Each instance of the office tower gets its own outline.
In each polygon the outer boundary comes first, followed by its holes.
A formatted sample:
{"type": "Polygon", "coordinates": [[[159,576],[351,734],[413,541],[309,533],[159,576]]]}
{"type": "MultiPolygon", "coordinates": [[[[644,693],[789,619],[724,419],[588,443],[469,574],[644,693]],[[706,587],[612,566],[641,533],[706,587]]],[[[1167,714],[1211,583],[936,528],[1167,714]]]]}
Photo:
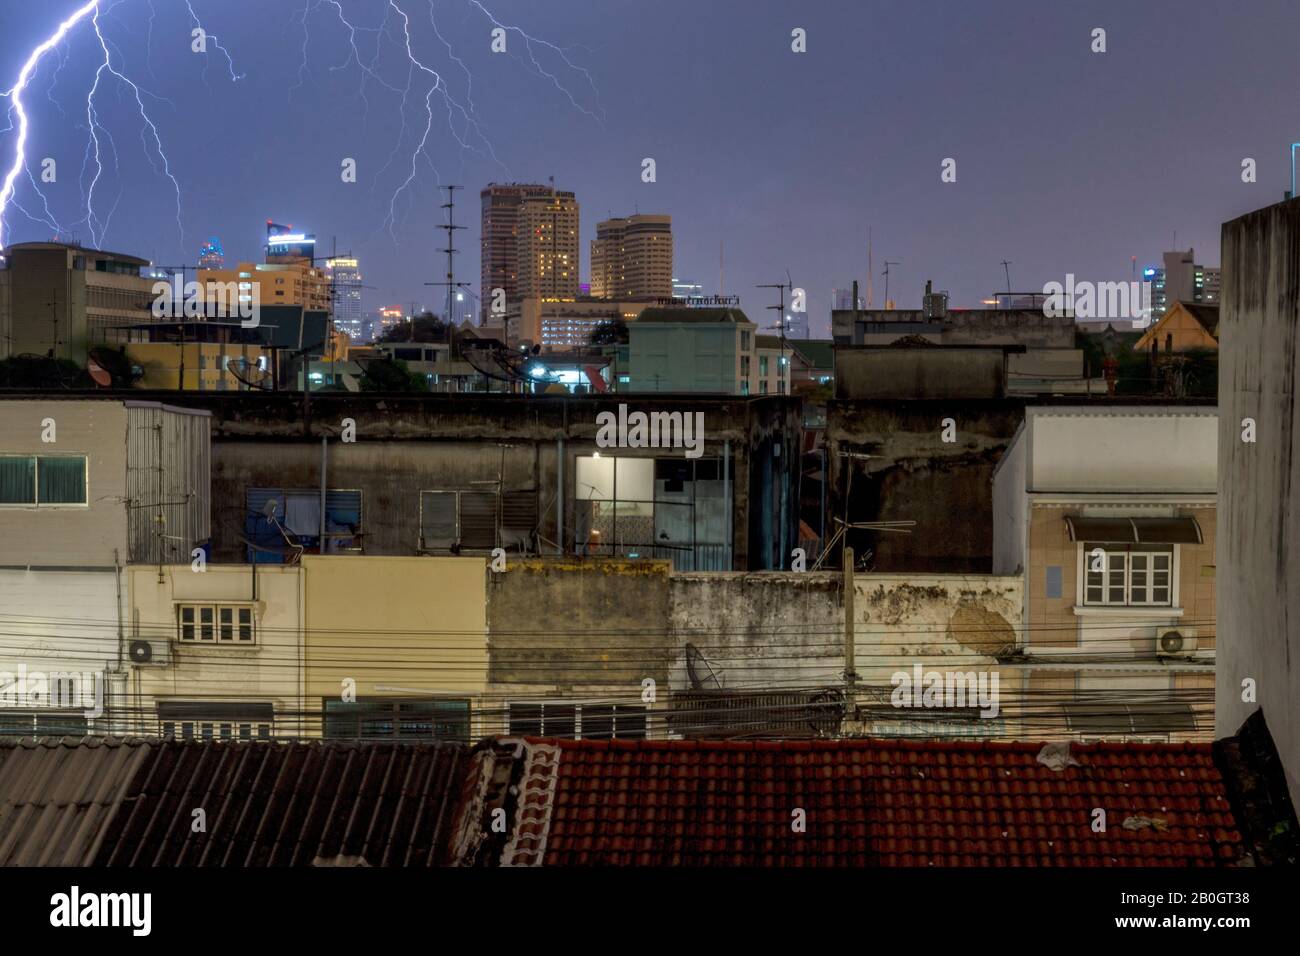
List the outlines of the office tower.
{"type": "Polygon", "coordinates": [[[360,342],[364,334],[364,318],[362,306],[361,284],[362,278],[357,259],[353,257],[336,257],[326,261],[326,274],[332,286],[334,323],[336,329],[347,334],[352,342],[360,342]]]}
{"type": "Polygon", "coordinates": [[[222,269],[224,265],[224,251],[219,238],[214,236],[201,248],[198,260],[198,268],[213,269],[222,269]]]}
{"type": "Polygon", "coordinates": [[[591,242],[591,295],[600,298],[650,297],[667,298],[672,294],[673,241],[670,215],[637,214],[629,217],[610,219],[597,224],[597,238],[591,242]]]}
{"type": "Polygon", "coordinates": [[[572,192],[558,192],[523,197],[519,207],[518,216],[516,293],[518,298],[535,297],[553,301],[576,299],[578,290],[579,246],[579,206],[572,192]]]}
{"type": "Polygon", "coordinates": [[[480,301],[481,316],[485,319],[492,307],[492,289],[503,288],[507,302],[518,299],[519,245],[519,212],[523,201],[530,197],[550,197],[552,186],[537,184],[489,184],[481,193],[481,278],[480,301]]]}
{"type": "Polygon", "coordinates": [[[1144,280],[1152,282],[1152,303],[1153,319],[1159,320],[1174,303],[1180,301],[1194,304],[1219,305],[1221,286],[1221,270],[1216,267],[1207,267],[1195,263],[1194,248],[1185,251],[1167,251],[1163,256],[1164,268],[1146,268],[1143,273],[1144,280]]]}

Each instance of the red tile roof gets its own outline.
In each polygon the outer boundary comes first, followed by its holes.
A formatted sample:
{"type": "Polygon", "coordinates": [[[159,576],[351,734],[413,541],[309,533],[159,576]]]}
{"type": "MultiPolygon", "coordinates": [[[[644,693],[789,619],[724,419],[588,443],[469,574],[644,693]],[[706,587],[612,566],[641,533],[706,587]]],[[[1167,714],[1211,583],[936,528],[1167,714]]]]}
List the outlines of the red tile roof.
{"type": "Polygon", "coordinates": [[[1056,772],[1036,760],[1042,744],[852,739],[834,741],[727,742],[673,741],[529,741],[526,749],[559,747],[554,774],[533,775],[545,789],[528,784],[529,772],[519,775],[521,813],[500,861],[509,864],[663,866],[1229,866],[1247,854],[1209,745],[1107,744],[1074,745],[1070,751],[1081,764],[1056,772]],[[1105,832],[1092,830],[1094,807],[1106,810],[1105,832]],[[793,832],[794,810],[806,814],[806,832],[793,832]]]}

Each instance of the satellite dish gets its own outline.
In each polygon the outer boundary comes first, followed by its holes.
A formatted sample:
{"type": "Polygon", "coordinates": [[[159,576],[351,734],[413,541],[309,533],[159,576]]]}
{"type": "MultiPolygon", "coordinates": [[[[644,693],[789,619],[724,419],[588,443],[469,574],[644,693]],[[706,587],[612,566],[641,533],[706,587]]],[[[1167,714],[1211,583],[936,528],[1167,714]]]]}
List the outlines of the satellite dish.
{"type": "Polygon", "coordinates": [[[87,360],[87,371],[91,378],[97,386],[104,388],[110,387],[112,383],[112,375],[98,363],[92,356],[87,360]]]}
{"type": "Polygon", "coordinates": [[[838,689],[828,688],[813,695],[808,699],[807,711],[809,715],[808,723],[811,730],[820,736],[835,736],[839,734],[845,706],[844,696],[838,689]]]}
{"type": "Polygon", "coordinates": [[[686,667],[688,676],[692,689],[699,690],[721,690],[721,683],[710,664],[693,644],[688,642],[685,646],[686,667]]]}
{"type": "Polygon", "coordinates": [[[231,374],[242,383],[252,388],[262,390],[271,390],[273,386],[272,376],[269,371],[243,357],[229,360],[227,367],[231,374]]]}

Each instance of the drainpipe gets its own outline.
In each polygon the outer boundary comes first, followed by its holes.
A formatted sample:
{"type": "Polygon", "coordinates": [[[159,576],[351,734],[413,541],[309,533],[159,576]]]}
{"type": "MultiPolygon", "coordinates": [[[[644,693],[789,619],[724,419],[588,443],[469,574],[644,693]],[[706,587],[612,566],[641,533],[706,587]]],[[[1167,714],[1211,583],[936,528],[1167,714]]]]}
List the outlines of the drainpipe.
{"type": "Polygon", "coordinates": [[[557,554],[561,555],[565,554],[565,531],[564,527],[565,507],[565,444],[563,435],[557,439],[557,519],[556,542],[557,554]]]}
{"type": "Polygon", "coordinates": [[[726,538],[724,551],[725,557],[725,570],[733,570],[734,518],[732,507],[731,471],[731,450],[730,439],[725,439],[723,445],[724,512],[726,516],[726,538]]]}
{"type": "Polygon", "coordinates": [[[322,555],[326,553],[325,549],[326,521],[326,496],[327,474],[327,448],[328,438],[323,436],[321,440],[321,452],[319,513],[319,548],[322,555]]]}

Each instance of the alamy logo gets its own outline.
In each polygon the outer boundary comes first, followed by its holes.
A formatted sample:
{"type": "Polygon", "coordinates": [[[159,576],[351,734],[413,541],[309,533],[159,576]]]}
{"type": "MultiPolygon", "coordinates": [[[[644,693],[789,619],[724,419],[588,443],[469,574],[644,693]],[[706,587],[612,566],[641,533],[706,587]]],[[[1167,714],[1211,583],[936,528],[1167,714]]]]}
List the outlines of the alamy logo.
{"type": "Polygon", "coordinates": [[[68,893],[57,893],[51,897],[50,925],[57,927],[130,927],[135,936],[148,936],[151,931],[151,893],[82,893],[75,884],[68,893]]]}
{"type": "Polygon", "coordinates": [[[891,683],[894,687],[890,703],[896,708],[912,707],[929,709],[972,708],[978,707],[982,718],[996,718],[999,712],[999,672],[951,672],[925,671],[921,664],[915,664],[911,672],[897,670],[891,677],[891,683]]]}
{"type": "Polygon", "coordinates": [[[1065,283],[1049,282],[1043,286],[1044,302],[1043,306],[1044,314],[1050,318],[1072,315],[1077,319],[1114,319],[1131,320],[1133,328],[1145,328],[1150,324],[1152,313],[1151,282],[1145,281],[1092,283],[1088,281],[1076,282],[1074,274],[1067,273],[1065,283]]]}
{"type": "Polygon", "coordinates": [[[29,671],[25,664],[20,664],[17,673],[0,670],[0,708],[50,708],[64,710],[80,709],[87,720],[100,718],[104,712],[104,674],[96,672],[29,671]]]}
{"type": "Polygon", "coordinates": [[[629,412],[626,404],[619,404],[618,412],[604,411],[596,415],[597,430],[596,443],[599,448],[683,448],[687,459],[698,459],[703,455],[704,435],[704,412],[629,412]]]}
{"type": "Polygon", "coordinates": [[[209,281],[202,284],[196,281],[182,283],[179,276],[173,276],[172,281],[158,280],[151,286],[154,297],[151,311],[155,319],[205,318],[209,319],[238,318],[242,328],[257,328],[260,324],[260,285],[256,282],[225,282],[209,281]]]}

